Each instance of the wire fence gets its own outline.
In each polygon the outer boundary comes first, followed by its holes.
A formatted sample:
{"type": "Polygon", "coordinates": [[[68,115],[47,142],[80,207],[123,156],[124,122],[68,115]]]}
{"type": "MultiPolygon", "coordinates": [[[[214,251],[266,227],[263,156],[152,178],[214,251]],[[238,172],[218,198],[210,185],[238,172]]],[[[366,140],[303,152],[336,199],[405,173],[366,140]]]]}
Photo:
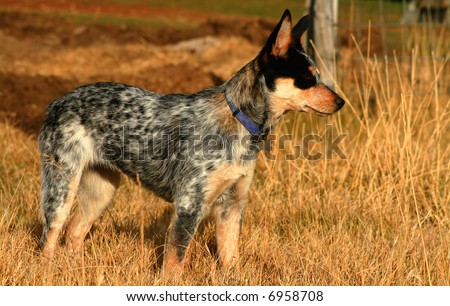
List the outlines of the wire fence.
{"type": "MultiPolygon", "coordinates": [[[[420,18],[420,2],[415,2],[380,0],[352,0],[350,1],[339,1],[338,21],[335,25],[338,39],[335,48],[334,58],[336,68],[326,72],[334,75],[333,78],[349,96],[355,98],[359,95],[357,85],[357,79],[366,80],[368,69],[376,73],[378,69],[391,75],[391,79],[401,83],[401,77],[409,83],[420,82],[414,86],[414,96],[419,97],[424,97],[430,94],[430,89],[441,67],[438,90],[442,97],[447,98],[450,93],[450,66],[448,62],[450,54],[450,27],[449,18],[441,20],[437,18],[428,18],[420,18]]],[[[330,67],[332,63],[324,63],[323,67],[330,67]]],[[[373,90],[368,90],[367,95],[373,95],[373,90]]],[[[320,55],[323,50],[318,49],[320,55]]]]}

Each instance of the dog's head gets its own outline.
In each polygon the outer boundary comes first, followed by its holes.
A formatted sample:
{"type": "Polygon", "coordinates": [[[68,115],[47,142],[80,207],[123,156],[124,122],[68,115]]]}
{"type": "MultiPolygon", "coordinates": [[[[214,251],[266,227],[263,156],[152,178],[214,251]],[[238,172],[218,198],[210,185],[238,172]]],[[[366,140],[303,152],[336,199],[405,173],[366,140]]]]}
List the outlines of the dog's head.
{"type": "Polygon", "coordinates": [[[268,40],[258,57],[259,66],[265,78],[265,81],[270,93],[272,111],[277,114],[281,114],[289,110],[303,111],[320,115],[329,115],[339,110],[344,105],[345,101],[333,91],[320,81],[320,77],[319,72],[313,61],[305,52],[302,46],[302,36],[308,28],[310,24],[310,16],[304,16],[293,28],[292,26],[290,10],[286,10],[268,40]]]}

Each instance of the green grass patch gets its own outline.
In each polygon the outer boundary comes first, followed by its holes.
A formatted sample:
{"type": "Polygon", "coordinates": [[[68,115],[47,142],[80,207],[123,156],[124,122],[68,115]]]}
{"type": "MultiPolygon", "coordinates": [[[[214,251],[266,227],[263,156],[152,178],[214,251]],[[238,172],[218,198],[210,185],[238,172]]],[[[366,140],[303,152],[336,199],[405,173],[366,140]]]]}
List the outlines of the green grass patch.
{"type": "MultiPolygon", "coordinates": [[[[245,1],[235,0],[217,1],[195,0],[143,0],[139,3],[145,3],[151,6],[169,8],[182,8],[196,11],[221,13],[233,15],[258,16],[272,18],[278,18],[287,7],[292,11],[294,15],[299,16],[303,14],[304,10],[304,2],[296,0],[272,1],[249,0],[245,1]]],[[[113,2],[126,5],[136,3],[136,0],[114,0],[113,2]]]]}
{"type": "Polygon", "coordinates": [[[195,27],[195,23],[189,20],[161,18],[151,18],[129,17],[110,15],[98,15],[83,13],[78,13],[58,12],[57,16],[70,23],[83,24],[89,24],[108,25],[120,27],[124,26],[132,28],[137,28],[156,29],[169,26],[173,28],[178,28],[195,27]]]}
{"type": "MultiPolygon", "coordinates": [[[[212,1],[200,0],[143,0],[139,1],[135,0],[112,0],[113,3],[125,5],[132,5],[138,3],[145,3],[153,7],[174,8],[182,8],[196,11],[207,12],[213,12],[234,15],[257,16],[278,19],[286,8],[290,9],[294,16],[299,17],[305,13],[305,2],[296,0],[285,0],[279,1],[267,0],[263,1],[259,0],[250,0],[246,1],[236,0],[212,1]]],[[[381,19],[381,13],[383,13],[383,18],[385,22],[390,22],[399,21],[403,10],[403,4],[401,2],[370,0],[361,0],[357,2],[350,0],[341,0],[339,3],[339,18],[341,22],[348,22],[350,18],[349,13],[353,1],[355,5],[355,9],[361,21],[366,22],[370,19],[374,22],[381,19]]],[[[111,3],[111,1],[97,0],[100,3],[111,3]]]]}
{"type": "Polygon", "coordinates": [[[53,17],[56,16],[67,22],[77,24],[87,24],[106,25],[118,27],[140,28],[153,29],[157,29],[165,27],[178,28],[195,28],[197,25],[195,21],[180,18],[176,19],[163,17],[157,18],[154,17],[148,18],[133,16],[134,17],[126,16],[121,16],[105,14],[76,13],[60,11],[62,12],[47,13],[49,12],[44,13],[44,15],[53,17]]]}

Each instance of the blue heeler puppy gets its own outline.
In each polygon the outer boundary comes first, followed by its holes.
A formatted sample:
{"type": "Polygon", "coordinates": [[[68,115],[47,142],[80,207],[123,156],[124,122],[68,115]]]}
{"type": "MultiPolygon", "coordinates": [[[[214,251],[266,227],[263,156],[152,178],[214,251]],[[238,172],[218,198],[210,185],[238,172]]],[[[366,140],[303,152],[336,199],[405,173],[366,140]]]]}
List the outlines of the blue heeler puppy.
{"type": "Polygon", "coordinates": [[[42,162],[42,187],[41,204],[45,222],[39,246],[44,256],[51,257],[58,242],[59,235],[71,210],[74,199],[77,194],[81,205],[66,229],[66,239],[69,249],[78,250],[92,224],[108,206],[119,184],[120,172],[140,181],[143,186],[174,205],[175,211],[169,233],[163,268],[167,271],[181,270],[186,249],[200,222],[207,214],[212,214],[215,220],[219,259],[225,268],[235,265],[239,254],[238,245],[243,208],[253,177],[260,142],[285,113],[290,110],[329,115],[339,110],[345,101],[320,81],[318,72],[311,58],[306,55],[301,44],[302,35],[309,26],[310,17],[304,16],[292,29],[290,12],[286,10],[260,53],[222,85],[191,94],[174,94],[162,95],[143,89],[118,83],[97,83],[79,87],[51,103],[46,110],[46,117],[39,139],[42,162]]]}

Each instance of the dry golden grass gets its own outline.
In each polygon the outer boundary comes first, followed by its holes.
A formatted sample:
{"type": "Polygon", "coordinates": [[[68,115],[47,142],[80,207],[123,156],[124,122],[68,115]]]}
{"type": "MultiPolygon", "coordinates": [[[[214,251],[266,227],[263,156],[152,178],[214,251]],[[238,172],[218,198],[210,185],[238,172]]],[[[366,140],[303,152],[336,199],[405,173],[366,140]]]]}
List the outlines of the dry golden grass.
{"type": "MultiPolygon", "coordinates": [[[[0,285],[319,285],[450,285],[450,142],[449,43],[443,39],[447,33],[443,30],[425,40],[412,39],[409,44],[415,48],[387,61],[366,54],[355,45],[350,53],[353,63],[343,55],[338,64],[341,74],[338,79],[343,94],[349,102],[339,114],[331,118],[320,119],[304,114],[291,114],[278,129],[278,133],[293,133],[294,140],[290,144],[300,144],[303,136],[309,133],[324,135],[327,123],[332,125],[335,137],[340,133],[349,134],[340,145],[348,159],[322,159],[312,162],[302,158],[287,162],[284,157],[287,152],[275,147],[272,153],[278,157],[274,162],[260,157],[256,176],[245,212],[241,242],[240,269],[227,274],[222,273],[216,262],[213,225],[206,222],[195,238],[189,251],[189,262],[186,275],[176,280],[164,280],[159,273],[166,230],[172,210],[168,205],[125,178],[109,210],[96,224],[95,229],[86,240],[82,254],[70,255],[61,247],[50,264],[34,253],[40,231],[39,195],[40,169],[36,141],[6,122],[0,123],[0,273],[0,285]]],[[[323,153],[323,148],[316,146],[314,150],[323,153]]]]}

